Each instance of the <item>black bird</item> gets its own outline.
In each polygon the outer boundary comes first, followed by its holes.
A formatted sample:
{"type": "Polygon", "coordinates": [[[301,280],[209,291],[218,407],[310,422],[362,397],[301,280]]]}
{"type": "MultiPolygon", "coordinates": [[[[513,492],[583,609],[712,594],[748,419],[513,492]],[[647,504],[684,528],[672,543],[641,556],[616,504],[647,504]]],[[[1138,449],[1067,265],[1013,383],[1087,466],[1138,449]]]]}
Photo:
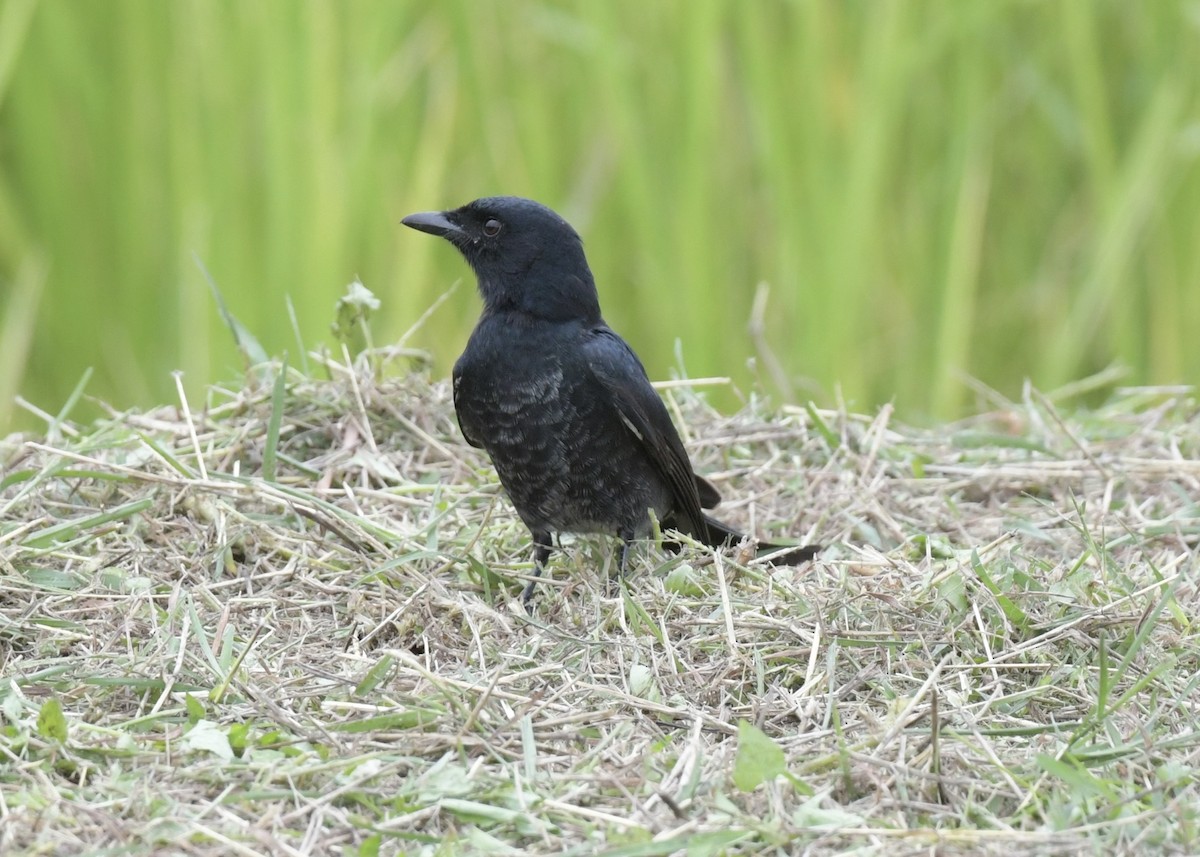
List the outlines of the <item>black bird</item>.
{"type": "MultiPolygon", "coordinates": [[[[457,248],[476,273],[484,310],[453,372],[453,396],[459,424],[468,444],[486,449],[517,512],[533,536],[536,570],[521,599],[527,605],[553,548],[552,535],[563,532],[615,534],[624,541],[619,566],[624,572],[631,542],[651,533],[651,508],[664,528],[675,528],[712,547],[739,542],[743,534],[703,513],[721,501],[716,487],[695,473],[667,410],[631,347],[605,323],[580,236],[561,216],[537,202],[512,196],[479,199],[453,211],[416,213],[402,219],[405,226],[445,238],[457,248]]],[[[812,557],[819,548],[799,545],[779,560],[795,564],[812,557]]],[[[759,550],[781,550],[785,546],[759,543],[759,550]]]]}

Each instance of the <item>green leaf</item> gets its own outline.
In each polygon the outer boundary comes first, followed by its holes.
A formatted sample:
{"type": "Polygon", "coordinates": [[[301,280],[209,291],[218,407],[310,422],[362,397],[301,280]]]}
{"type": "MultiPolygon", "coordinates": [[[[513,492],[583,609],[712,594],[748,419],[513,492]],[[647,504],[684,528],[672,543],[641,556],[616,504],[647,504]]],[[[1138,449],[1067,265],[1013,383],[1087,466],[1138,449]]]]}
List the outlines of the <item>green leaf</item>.
{"type": "Polygon", "coordinates": [[[268,482],[276,482],[276,467],[278,443],[284,403],[288,365],[286,352],[280,363],[271,398],[271,411],[268,422],[267,434],[263,452],[262,471],[263,479],[268,482]]]}
{"type": "Polygon", "coordinates": [[[665,643],[661,627],[649,614],[639,600],[631,596],[624,578],[620,578],[620,584],[622,601],[627,623],[635,634],[648,633],[657,639],[661,643],[665,643]]]}
{"type": "Polygon", "coordinates": [[[762,783],[786,772],[786,763],[784,751],[768,736],[748,721],[740,720],[738,724],[738,747],[733,772],[733,783],[742,792],[750,792],[762,783]]]}
{"type": "Polygon", "coordinates": [[[651,670],[643,665],[634,663],[629,667],[629,685],[630,693],[637,697],[657,702],[661,701],[662,695],[658,688],[651,670]]]}
{"type": "Polygon", "coordinates": [[[84,584],[83,580],[75,574],[48,569],[32,568],[24,573],[25,578],[33,585],[39,588],[53,590],[72,591],[80,589],[84,584]]]}
{"type": "Polygon", "coordinates": [[[198,474],[192,470],[189,466],[175,455],[170,449],[148,434],[135,430],[134,433],[139,439],[179,473],[188,478],[197,478],[198,474]]]}
{"type": "Polygon", "coordinates": [[[61,706],[57,699],[51,698],[41,705],[37,719],[37,732],[42,738],[62,743],[66,742],[68,735],[68,725],[61,706]]]}
{"type": "Polygon", "coordinates": [[[422,727],[435,721],[438,714],[427,710],[412,709],[403,711],[343,722],[332,726],[332,731],[347,733],[360,733],[387,730],[405,730],[422,727]]]}
{"type": "Polygon", "coordinates": [[[57,437],[60,433],[60,428],[83,395],[85,389],[93,373],[92,367],[87,367],[81,378],[48,428],[48,437],[57,437]]]}
{"type": "Polygon", "coordinates": [[[191,694],[185,694],[185,707],[189,724],[193,726],[205,717],[206,713],[203,703],[191,694]]]}
{"type": "Polygon", "coordinates": [[[226,762],[231,761],[234,756],[233,750],[227,735],[218,724],[205,720],[200,720],[181,739],[180,744],[186,749],[211,753],[226,762]]]}
{"type": "Polygon", "coordinates": [[[0,714],[11,724],[17,724],[23,712],[22,696],[10,685],[10,690],[5,692],[0,693],[0,714]]]}
{"type": "Polygon", "coordinates": [[[83,532],[109,523],[131,517],[151,507],[155,501],[150,497],[119,506],[105,512],[64,522],[36,531],[25,538],[21,543],[24,547],[35,548],[48,547],[58,542],[74,539],[83,532]]]}
{"type": "Polygon", "coordinates": [[[346,294],[339,298],[335,307],[336,319],[332,326],[332,331],[336,338],[347,346],[352,353],[358,353],[370,346],[368,323],[371,316],[381,305],[379,299],[359,281],[355,280],[347,286],[346,294]]]}
{"type": "Polygon", "coordinates": [[[1037,452],[1056,459],[1063,458],[1046,446],[1036,441],[1023,437],[1007,434],[973,431],[963,431],[952,434],[951,441],[953,445],[961,449],[979,449],[1002,448],[1021,449],[1037,452]]]}
{"type": "MultiPolygon", "coordinates": [[[[722,830],[644,841],[636,841],[602,851],[603,857],[666,857],[683,853],[687,857],[718,857],[732,853],[729,847],[741,841],[754,839],[755,832],[744,828],[730,827],[722,830]]],[[[632,837],[642,832],[629,831],[626,835],[632,837]]]]}
{"type": "Polygon", "coordinates": [[[1036,758],[1038,767],[1050,775],[1058,778],[1077,795],[1083,797],[1090,796],[1113,797],[1111,789],[1084,767],[1074,760],[1058,759],[1046,754],[1038,754],[1036,758]]]}
{"type": "Polygon", "coordinates": [[[467,576],[483,587],[485,599],[490,603],[494,603],[503,593],[505,589],[512,581],[508,578],[495,572],[488,566],[473,556],[467,556],[467,576]]]}
{"type": "Polygon", "coordinates": [[[664,586],[668,592],[691,597],[700,597],[704,595],[704,590],[700,583],[700,579],[693,566],[688,563],[682,563],[669,572],[665,580],[664,586]]]}
{"type": "Polygon", "coordinates": [[[446,797],[440,801],[440,808],[462,820],[471,823],[489,823],[512,824],[522,817],[522,812],[472,800],[446,797]]]}
{"type": "Polygon", "coordinates": [[[1030,623],[1027,615],[1012,599],[1002,593],[999,586],[988,573],[976,550],[972,548],[971,555],[971,564],[976,573],[989,591],[995,598],[1006,618],[1022,631],[1026,631],[1030,623]]]}
{"type": "Polygon", "coordinates": [[[821,416],[814,403],[810,400],[805,403],[805,409],[814,427],[824,440],[830,450],[835,450],[841,447],[841,439],[837,432],[832,429],[821,416]]]}
{"type": "Polygon", "coordinates": [[[243,722],[237,722],[230,725],[228,732],[228,739],[231,747],[239,757],[243,754],[248,743],[250,728],[250,724],[243,722]]]}
{"type": "Polygon", "coordinates": [[[26,481],[31,478],[37,475],[38,471],[29,469],[17,470],[10,473],[0,480],[0,492],[20,482],[26,481]]]}
{"type": "Polygon", "coordinates": [[[239,350],[250,367],[267,363],[269,359],[265,349],[250,332],[230,311],[214,279],[206,268],[198,255],[193,254],[193,258],[209,286],[219,312],[233,336],[239,350]]]}
{"type": "Polygon", "coordinates": [[[394,664],[394,658],[390,655],[383,655],[368,671],[364,677],[355,688],[354,695],[360,697],[370,695],[378,685],[388,677],[394,664]]]}
{"type": "Polygon", "coordinates": [[[382,840],[381,834],[373,834],[362,841],[357,850],[357,857],[378,857],[382,840]]]}
{"type": "Polygon", "coordinates": [[[812,797],[797,808],[792,817],[792,823],[798,827],[806,829],[823,828],[845,828],[861,826],[864,822],[862,817],[835,806],[831,807],[823,806],[827,796],[821,795],[812,797]]]}

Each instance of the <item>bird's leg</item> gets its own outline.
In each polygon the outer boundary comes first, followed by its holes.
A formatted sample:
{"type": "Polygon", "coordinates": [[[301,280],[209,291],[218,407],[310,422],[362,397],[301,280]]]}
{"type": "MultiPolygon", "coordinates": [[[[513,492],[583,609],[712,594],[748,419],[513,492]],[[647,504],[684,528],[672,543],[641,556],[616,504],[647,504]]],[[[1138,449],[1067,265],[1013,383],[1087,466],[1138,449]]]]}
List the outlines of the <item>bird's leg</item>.
{"type": "Polygon", "coordinates": [[[615,595],[619,592],[619,581],[624,578],[627,567],[629,553],[636,537],[635,533],[631,530],[622,530],[619,535],[623,542],[615,575],[610,573],[609,584],[610,594],[615,595]]]}
{"type": "Polygon", "coordinates": [[[548,531],[531,531],[535,548],[534,553],[535,569],[533,573],[533,578],[528,583],[522,593],[522,602],[528,612],[532,612],[532,599],[537,580],[543,572],[553,549],[552,534],[548,531]]]}
{"type": "Polygon", "coordinates": [[[619,559],[618,572],[618,576],[623,578],[627,569],[628,555],[631,548],[633,540],[631,536],[624,538],[619,559]]]}

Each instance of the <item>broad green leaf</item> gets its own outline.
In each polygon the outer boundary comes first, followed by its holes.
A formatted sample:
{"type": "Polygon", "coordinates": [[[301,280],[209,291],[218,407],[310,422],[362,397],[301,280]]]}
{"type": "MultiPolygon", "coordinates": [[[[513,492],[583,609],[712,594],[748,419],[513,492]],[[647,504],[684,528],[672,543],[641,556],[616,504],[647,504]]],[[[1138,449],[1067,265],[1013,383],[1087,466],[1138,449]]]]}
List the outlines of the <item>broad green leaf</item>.
{"type": "Polygon", "coordinates": [[[205,717],[206,713],[203,703],[191,694],[185,694],[185,707],[187,714],[189,724],[194,726],[205,717]]]}
{"type": "Polygon", "coordinates": [[[748,721],[740,720],[738,724],[738,747],[733,772],[733,783],[742,792],[750,792],[762,783],[786,772],[785,752],[768,736],[748,721]]]}
{"type": "Polygon", "coordinates": [[[42,704],[37,719],[37,732],[43,739],[65,743],[68,736],[68,725],[61,706],[57,699],[51,698],[42,704]]]}
{"type": "Polygon", "coordinates": [[[187,749],[211,753],[224,761],[229,761],[233,759],[234,754],[226,732],[217,724],[207,720],[199,720],[183,737],[180,742],[183,747],[187,749]]]}

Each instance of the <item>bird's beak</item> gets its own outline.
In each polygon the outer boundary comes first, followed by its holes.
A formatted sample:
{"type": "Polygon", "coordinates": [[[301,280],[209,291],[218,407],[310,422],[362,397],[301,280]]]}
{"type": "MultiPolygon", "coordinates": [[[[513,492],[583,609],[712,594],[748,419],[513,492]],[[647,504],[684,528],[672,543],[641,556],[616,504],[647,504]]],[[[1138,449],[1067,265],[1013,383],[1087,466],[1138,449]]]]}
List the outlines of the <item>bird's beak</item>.
{"type": "Polygon", "coordinates": [[[401,223],[411,228],[434,235],[448,237],[463,233],[462,227],[451,221],[443,212],[422,212],[409,215],[403,218],[401,223]]]}

